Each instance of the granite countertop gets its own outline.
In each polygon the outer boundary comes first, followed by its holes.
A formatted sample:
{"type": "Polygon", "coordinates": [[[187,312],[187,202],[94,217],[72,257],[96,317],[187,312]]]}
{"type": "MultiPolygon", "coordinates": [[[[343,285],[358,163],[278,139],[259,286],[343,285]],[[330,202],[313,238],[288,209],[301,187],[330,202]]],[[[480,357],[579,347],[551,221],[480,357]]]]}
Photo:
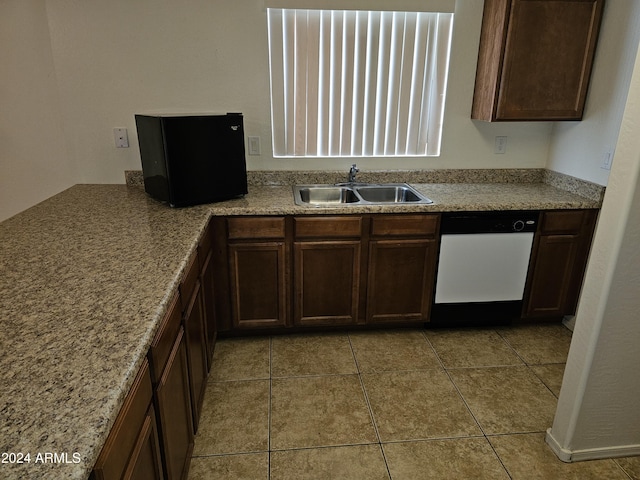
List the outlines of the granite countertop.
{"type": "Polygon", "coordinates": [[[471,210],[597,208],[601,202],[541,183],[515,184],[451,184],[411,183],[435,202],[431,205],[409,206],[322,208],[295,206],[291,186],[252,186],[244,198],[213,204],[173,210],[147,196],[142,189],[120,185],[77,185],[0,224],[0,372],[0,452],[30,454],[31,463],[19,465],[0,464],[0,478],[83,479],[88,476],[147,351],[168,304],[179,283],[189,255],[195,249],[210,215],[263,215],[471,210]],[[35,463],[46,453],[65,454],[55,463],[35,463]]]}
{"type": "Polygon", "coordinates": [[[210,214],[207,207],[173,210],[148,198],[143,191],[121,185],[78,185],[0,224],[0,353],[0,452],[31,453],[31,463],[20,465],[0,464],[0,479],[83,479],[87,478],[147,351],[159,321],[180,279],[188,255],[195,247],[210,214]],[[37,453],[68,453],[68,464],[36,464],[37,453]],[[79,463],[74,463],[73,453],[79,454],[79,463]]]}
{"type": "Polygon", "coordinates": [[[249,188],[249,194],[243,198],[210,205],[212,215],[248,215],[333,214],[378,213],[438,212],[457,211],[570,209],[599,208],[599,201],[568,192],[543,183],[518,184],[428,184],[410,183],[419,191],[431,199],[435,203],[414,205],[407,204],[399,205],[341,205],[321,207],[295,205],[291,186],[254,186],[249,188]]]}

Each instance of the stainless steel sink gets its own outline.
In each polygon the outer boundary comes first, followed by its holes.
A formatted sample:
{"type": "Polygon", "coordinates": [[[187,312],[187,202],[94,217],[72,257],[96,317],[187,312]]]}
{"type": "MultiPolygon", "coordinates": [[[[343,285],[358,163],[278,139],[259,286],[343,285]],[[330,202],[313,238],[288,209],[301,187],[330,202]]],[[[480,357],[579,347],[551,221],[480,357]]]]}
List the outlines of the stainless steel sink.
{"type": "Polygon", "coordinates": [[[429,204],[434,203],[412,187],[405,183],[399,184],[376,184],[349,183],[333,185],[320,184],[312,185],[297,185],[293,187],[294,200],[297,205],[316,206],[374,205],[405,204],[429,204]]]}
{"type": "Polygon", "coordinates": [[[299,199],[302,204],[313,204],[317,205],[336,204],[355,203],[360,200],[352,189],[346,187],[334,186],[325,186],[315,185],[313,186],[301,186],[296,192],[296,200],[299,199]]]}
{"type": "Polygon", "coordinates": [[[407,185],[376,185],[372,186],[357,187],[356,191],[364,201],[374,203],[414,203],[419,202],[425,198],[407,185]]]}

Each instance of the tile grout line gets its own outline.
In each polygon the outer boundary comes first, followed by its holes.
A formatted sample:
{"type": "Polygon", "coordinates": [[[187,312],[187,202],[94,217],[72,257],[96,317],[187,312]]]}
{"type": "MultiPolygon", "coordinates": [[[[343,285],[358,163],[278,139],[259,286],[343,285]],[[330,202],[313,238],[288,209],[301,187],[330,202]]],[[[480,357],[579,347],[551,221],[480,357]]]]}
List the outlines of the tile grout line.
{"type": "MultiPolygon", "coordinates": [[[[275,452],[313,449],[363,445],[378,445],[383,458],[389,479],[392,478],[384,448],[385,445],[393,443],[420,442],[443,440],[445,438],[410,439],[382,442],[370,399],[363,378],[368,373],[363,371],[359,361],[355,351],[355,344],[352,340],[353,332],[346,331],[347,338],[358,378],[365,401],[376,436],[377,441],[364,443],[286,448],[273,450],[271,437],[272,433],[273,381],[282,378],[306,378],[310,375],[297,375],[293,377],[274,377],[274,336],[269,336],[267,357],[269,362],[268,370],[269,388],[268,411],[268,436],[267,451],[261,450],[249,452],[235,452],[229,453],[196,455],[191,458],[219,457],[263,453],[267,453],[267,478],[271,478],[271,454],[275,452]]],[[[566,365],[566,363],[558,362],[528,364],[523,358],[499,331],[495,332],[523,364],[517,365],[489,365],[447,368],[444,364],[445,357],[440,356],[430,339],[426,330],[420,329],[421,335],[434,353],[437,363],[432,369],[440,368],[444,372],[478,427],[480,433],[458,437],[449,437],[452,439],[485,438],[508,478],[513,478],[491,441],[494,437],[520,435],[545,432],[539,431],[504,433],[497,433],[493,434],[485,432],[453,378],[455,371],[469,369],[483,369],[526,366],[530,373],[544,385],[557,400],[557,397],[541,376],[534,371],[534,367],[551,364],[566,365]]],[[[248,379],[207,380],[208,385],[241,382],[249,380],[260,380],[260,378],[248,379]]],[[[352,373],[326,373],[311,375],[311,377],[342,376],[352,376],[352,373]]],[[[614,460],[616,466],[627,477],[631,478],[624,468],[614,460]]]]}
{"type": "MultiPolygon", "coordinates": [[[[558,401],[559,395],[555,394],[542,378],[533,370],[532,366],[549,365],[553,363],[541,364],[531,364],[522,356],[518,352],[505,336],[503,336],[498,330],[494,330],[497,334],[504,342],[518,357],[524,364],[528,369],[549,391],[558,401]]],[[[566,359],[564,364],[566,365],[566,359]]]]}
{"type": "Polygon", "coordinates": [[[480,423],[473,412],[456,384],[442,361],[435,348],[428,338],[425,331],[421,331],[425,340],[429,346],[432,350],[440,366],[453,386],[455,390],[464,404],[476,424],[482,433],[482,434],[486,439],[486,434],[480,423]]]}
{"type": "Polygon", "coordinates": [[[517,350],[515,348],[509,341],[506,337],[502,335],[500,331],[496,329],[494,331],[502,340],[513,352],[523,363],[524,365],[529,366],[529,364],[523,356],[519,354],[517,350]]]}
{"type": "Polygon", "coordinates": [[[268,432],[267,455],[267,467],[268,479],[272,478],[271,477],[271,455],[272,451],[271,444],[272,418],[272,405],[273,387],[272,383],[273,377],[273,336],[269,336],[269,389],[268,412],[268,432]]]}
{"type": "MultiPolygon", "coordinates": [[[[422,333],[425,339],[433,351],[437,359],[454,388],[478,427],[482,433],[482,436],[488,444],[491,449],[509,478],[513,478],[500,457],[491,443],[484,429],[476,417],[456,383],[455,383],[448,370],[445,366],[432,343],[430,341],[425,331],[423,329],[422,333]]],[[[471,438],[467,436],[466,438],[471,438]]]]}
{"type": "Polygon", "coordinates": [[[362,378],[362,374],[352,341],[350,332],[347,332],[347,337],[355,364],[359,381],[369,412],[372,424],[378,441],[378,445],[390,480],[392,478],[389,466],[382,443],[379,431],[367,392],[362,378]]]}

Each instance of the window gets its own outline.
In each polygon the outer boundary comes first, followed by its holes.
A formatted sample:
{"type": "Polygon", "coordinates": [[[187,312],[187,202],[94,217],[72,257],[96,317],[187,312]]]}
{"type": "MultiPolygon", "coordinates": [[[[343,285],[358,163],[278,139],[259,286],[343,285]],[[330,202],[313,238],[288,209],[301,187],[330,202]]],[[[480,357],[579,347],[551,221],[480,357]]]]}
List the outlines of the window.
{"type": "Polygon", "coordinates": [[[267,12],[269,37],[273,145],[275,157],[414,156],[439,156],[453,17],[451,13],[334,10],[310,10],[269,8],[267,12]]]}

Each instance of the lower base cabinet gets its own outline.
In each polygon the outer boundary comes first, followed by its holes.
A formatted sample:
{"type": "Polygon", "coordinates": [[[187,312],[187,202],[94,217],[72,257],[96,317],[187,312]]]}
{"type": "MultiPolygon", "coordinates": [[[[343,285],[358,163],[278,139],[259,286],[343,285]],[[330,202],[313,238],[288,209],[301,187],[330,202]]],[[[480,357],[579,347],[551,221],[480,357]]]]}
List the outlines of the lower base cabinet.
{"type": "Polygon", "coordinates": [[[215,344],[217,337],[217,332],[215,302],[214,272],[213,259],[214,254],[211,245],[211,237],[212,226],[211,222],[207,227],[204,235],[198,246],[198,257],[200,261],[200,278],[202,289],[202,294],[205,322],[206,352],[207,356],[207,372],[211,369],[215,344]]]}
{"type": "Polygon", "coordinates": [[[152,403],[153,391],[148,360],[145,359],[144,363],[140,370],[126,399],[95,465],[90,478],[94,480],[117,480],[121,479],[150,480],[160,480],[164,478],[158,434],[156,426],[157,422],[154,407],[152,403]]]}
{"type": "Polygon", "coordinates": [[[194,436],[192,428],[192,412],[188,377],[187,358],[183,329],[181,328],[177,337],[167,365],[156,387],[156,401],[158,409],[164,462],[168,480],[176,480],[186,478],[194,443],[194,436]]]}
{"type": "Polygon", "coordinates": [[[285,326],[287,322],[287,318],[286,261],[287,255],[285,243],[281,241],[265,241],[263,242],[237,243],[229,245],[229,259],[232,323],[234,328],[239,330],[246,329],[285,326]]]}
{"type": "Polygon", "coordinates": [[[366,316],[368,324],[424,323],[429,321],[429,314],[433,296],[434,282],[437,258],[439,215],[380,215],[371,217],[368,267],[366,316]]]}
{"type": "Polygon", "coordinates": [[[208,356],[206,334],[206,320],[203,299],[203,291],[201,283],[199,256],[195,251],[189,262],[179,286],[180,302],[182,307],[184,331],[188,364],[188,371],[191,400],[193,433],[197,432],[200,413],[204,397],[208,372],[208,356]]]}
{"type": "MultiPolygon", "coordinates": [[[[204,283],[211,291],[209,302],[213,300],[212,275],[202,276],[198,254],[196,251],[190,259],[178,289],[172,299],[149,349],[147,356],[95,466],[91,478],[95,480],[127,479],[136,480],[183,480],[187,478],[194,442],[194,437],[205,392],[209,361],[215,339],[215,331],[208,330],[204,283]]],[[[200,250],[206,254],[204,264],[210,269],[211,249],[205,242],[200,250]]],[[[210,302],[211,311],[215,306],[210,302]]]]}
{"type": "Polygon", "coordinates": [[[437,260],[439,214],[372,214],[368,215],[318,215],[279,217],[229,217],[213,224],[221,231],[213,237],[214,251],[221,252],[226,260],[216,277],[216,305],[221,313],[228,312],[233,321],[221,327],[223,331],[262,331],[268,329],[276,329],[373,324],[397,325],[428,322],[437,260]]]}
{"type": "Polygon", "coordinates": [[[154,404],[156,408],[159,428],[159,435],[166,480],[177,480],[186,478],[194,443],[191,400],[186,343],[179,300],[176,294],[149,349],[149,361],[151,365],[151,376],[154,387],[154,404]]]}
{"type": "Polygon", "coordinates": [[[228,258],[227,268],[229,273],[222,281],[228,285],[221,290],[229,292],[230,307],[226,310],[230,313],[232,328],[238,330],[269,328],[286,326],[289,322],[289,302],[288,279],[289,248],[285,239],[286,229],[284,217],[232,217],[218,227],[225,232],[223,241],[226,243],[220,247],[228,258]]]}
{"type": "Polygon", "coordinates": [[[369,249],[369,266],[367,300],[367,323],[372,324],[377,323],[424,322],[428,321],[432,295],[436,253],[436,241],[432,239],[420,239],[418,240],[379,240],[371,242],[369,249]]]}
{"type": "Polygon", "coordinates": [[[295,265],[294,276],[294,325],[341,325],[356,324],[358,320],[358,307],[360,288],[360,241],[325,241],[321,242],[294,242],[294,261],[295,265]]]}
{"type": "Polygon", "coordinates": [[[131,459],[123,476],[123,479],[150,480],[154,480],[163,478],[163,470],[161,462],[156,419],[155,410],[151,404],[144,420],[143,425],[134,448],[131,459]]]}
{"type": "Polygon", "coordinates": [[[559,317],[575,314],[597,217],[597,210],[543,211],[541,218],[541,226],[535,240],[525,293],[525,302],[523,310],[523,317],[528,318],[559,317]]]}
{"type": "Polygon", "coordinates": [[[305,326],[321,326],[354,325],[360,320],[360,295],[362,290],[361,281],[363,216],[299,216],[293,218],[293,291],[294,325],[305,326]]]}

